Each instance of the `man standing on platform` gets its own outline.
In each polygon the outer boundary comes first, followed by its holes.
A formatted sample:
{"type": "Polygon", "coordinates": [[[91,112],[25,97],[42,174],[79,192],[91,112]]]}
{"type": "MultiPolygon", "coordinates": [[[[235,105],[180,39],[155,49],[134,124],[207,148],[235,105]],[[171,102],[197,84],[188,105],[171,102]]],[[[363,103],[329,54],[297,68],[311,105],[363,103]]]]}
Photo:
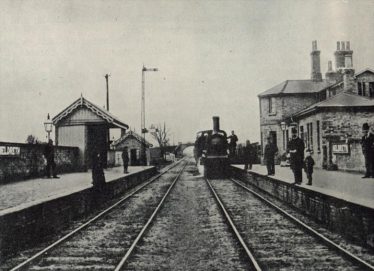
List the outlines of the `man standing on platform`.
{"type": "Polygon", "coordinates": [[[293,172],[294,176],[294,184],[301,184],[302,182],[302,171],[304,160],[304,151],[305,147],[304,142],[301,138],[298,137],[296,128],[292,128],[292,138],[289,142],[288,145],[288,151],[290,154],[290,160],[291,168],[293,172]]]}
{"type": "Polygon", "coordinates": [[[50,178],[51,176],[51,169],[53,178],[59,178],[56,174],[56,165],[54,161],[54,151],[53,140],[49,139],[48,143],[45,148],[44,151],[44,155],[47,163],[46,166],[46,174],[47,178],[50,178]]]}
{"type": "Polygon", "coordinates": [[[267,138],[267,143],[265,146],[264,155],[264,159],[266,163],[268,174],[269,175],[274,175],[275,173],[275,156],[278,151],[278,148],[274,142],[272,142],[272,138],[270,137],[267,138]]]}
{"type": "Polygon", "coordinates": [[[362,128],[363,136],[361,141],[363,156],[364,154],[365,162],[366,172],[364,176],[361,178],[365,178],[374,177],[374,135],[369,131],[369,127],[368,123],[364,123],[362,128]]]}
{"type": "Polygon", "coordinates": [[[126,175],[128,172],[128,165],[129,161],[128,148],[126,147],[124,147],[124,150],[122,152],[122,158],[123,162],[124,172],[126,175]]]}
{"type": "Polygon", "coordinates": [[[254,154],[254,150],[252,146],[251,145],[249,140],[246,141],[246,145],[243,149],[244,168],[244,170],[252,169],[253,160],[254,154]]]}
{"type": "Polygon", "coordinates": [[[232,131],[230,136],[227,137],[227,139],[230,139],[229,146],[229,148],[230,156],[233,157],[235,156],[235,152],[237,144],[238,138],[235,134],[234,131],[232,131]]]}

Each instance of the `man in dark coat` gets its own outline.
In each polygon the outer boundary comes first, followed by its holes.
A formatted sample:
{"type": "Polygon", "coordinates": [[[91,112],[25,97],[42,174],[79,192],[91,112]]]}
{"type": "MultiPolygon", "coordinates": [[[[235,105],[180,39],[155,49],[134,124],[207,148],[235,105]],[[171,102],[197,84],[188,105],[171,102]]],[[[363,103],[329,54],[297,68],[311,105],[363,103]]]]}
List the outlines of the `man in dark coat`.
{"type": "Polygon", "coordinates": [[[124,172],[126,175],[128,172],[128,166],[129,160],[128,149],[126,146],[122,152],[122,158],[123,162],[124,172]]]}
{"type": "Polygon", "coordinates": [[[278,152],[278,148],[274,142],[273,144],[271,137],[268,137],[267,140],[267,144],[265,145],[264,154],[264,159],[267,167],[268,175],[274,175],[275,173],[275,161],[274,161],[276,153],[278,152]]]}
{"type": "Polygon", "coordinates": [[[52,170],[52,174],[53,178],[59,178],[56,174],[56,165],[54,161],[54,151],[53,140],[49,139],[48,143],[45,147],[44,152],[44,156],[47,162],[46,169],[46,174],[47,178],[50,178],[51,174],[51,168],[52,170]]]}
{"type": "Polygon", "coordinates": [[[229,148],[230,156],[233,157],[235,156],[235,152],[237,144],[238,138],[235,134],[234,131],[232,131],[230,136],[229,136],[226,138],[230,140],[229,143],[229,148]]]}
{"type": "Polygon", "coordinates": [[[101,155],[99,151],[95,150],[92,153],[92,182],[94,189],[98,191],[102,191],[104,189],[105,183],[105,177],[103,169],[104,167],[101,155]]]}
{"type": "Polygon", "coordinates": [[[304,170],[307,176],[308,181],[307,185],[312,185],[312,181],[313,167],[315,164],[314,160],[311,155],[311,151],[312,150],[308,149],[306,151],[306,157],[304,161],[304,170]]]}
{"type": "Polygon", "coordinates": [[[361,141],[363,156],[364,154],[365,162],[366,172],[364,176],[361,178],[365,178],[374,177],[374,135],[369,131],[369,127],[368,123],[364,123],[362,128],[363,136],[361,141]]]}
{"type": "Polygon", "coordinates": [[[246,145],[243,149],[243,154],[244,166],[244,170],[252,169],[252,166],[254,154],[254,150],[252,146],[251,145],[249,140],[246,141],[246,145]]]}
{"type": "Polygon", "coordinates": [[[297,130],[294,128],[292,128],[292,138],[288,143],[288,151],[290,154],[290,162],[291,168],[293,172],[295,181],[294,184],[301,184],[302,182],[302,171],[304,159],[304,151],[305,147],[304,142],[301,138],[299,138],[297,134],[297,130]]]}

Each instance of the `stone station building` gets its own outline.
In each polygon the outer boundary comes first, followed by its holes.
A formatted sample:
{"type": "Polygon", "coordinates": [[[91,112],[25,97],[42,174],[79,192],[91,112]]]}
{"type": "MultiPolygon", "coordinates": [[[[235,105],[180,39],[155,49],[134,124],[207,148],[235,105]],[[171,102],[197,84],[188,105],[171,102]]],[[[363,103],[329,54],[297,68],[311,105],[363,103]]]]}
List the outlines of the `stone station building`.
{"type": "Polygon", "coordinates": [[[335,53],[335,70],[333,70],[331,61],[328,62],[328,69],[323,80],[320,68],[320,52],[317,48],[317,44],[315,40],[312,44],[311,60],[312,64],[311,80],[288,80],[258,95],[260,106],[260,122],[262,147],[268,136],[272,137],[278,146],[280,155],[286,152],[288,141],[291,135],[290,131],[292,127],[296,127],[307,148],[313,150],[313,157],[316,162],[316,167],[328,169],[339,169],[353,171],[364,171],[364,160],[360,146],[362,124],[368,122],[370,126],[374,126],[374,70],[366,69],[358,73],[354,71],[352,58],[353,52],[350,48],[350,42],[337,42],[337,49],[335,53]]]}

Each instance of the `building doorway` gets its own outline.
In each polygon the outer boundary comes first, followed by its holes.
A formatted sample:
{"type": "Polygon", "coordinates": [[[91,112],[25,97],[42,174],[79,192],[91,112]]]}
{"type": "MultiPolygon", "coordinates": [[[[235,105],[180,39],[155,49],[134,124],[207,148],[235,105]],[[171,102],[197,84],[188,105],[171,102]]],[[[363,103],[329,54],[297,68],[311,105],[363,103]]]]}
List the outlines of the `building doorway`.
{"type": "Polygon", "coordinates": [[[131,149],[130,152],[130,162],[132,166],[138,165],[137,150],[138,149],[131,149]]]}
{"type": "Polygon", "coordinates": [[[92,169],[92,156],[94,151],[100,152],[99,153],[102,158],[103,165],[106,169],[107,163],[107,148],[108,150],[107,141],[107,133],[108,129],[104,126],[100,125],[89,125],[91,126],[87,126],[87,134],[86,163],[90,169],[91,167],[92,169]]]}

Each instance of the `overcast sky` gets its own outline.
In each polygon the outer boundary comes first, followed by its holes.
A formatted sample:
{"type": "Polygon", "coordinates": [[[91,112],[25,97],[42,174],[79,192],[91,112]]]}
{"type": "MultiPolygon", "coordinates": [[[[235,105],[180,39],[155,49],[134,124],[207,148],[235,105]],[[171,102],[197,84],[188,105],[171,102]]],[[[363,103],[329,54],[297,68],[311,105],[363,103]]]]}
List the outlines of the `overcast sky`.
{"type": "Polygon", "coordinates": [[[357,71],[367,67],[374,68],[374,1],[369,0],[353,1],[294,1],[287,0],[259,1],[153,1],[82,1],[10,1],[0,0],[0,111],[0,141],[24,142],[28,134],[33,134],[45,141],[43,122],[49,112],[53,117],[83,94],[87,99],[101,106],[105,106],[105,74],[110,72],[110,111],[139,132],[140,121],[141,70],[143,63],[147,67],[157,67],[160,71],[146,74],[146,124],[165,122],[174,135],[175,142],[193,140],[197,131],[211,128],[213,115],[221,116],[221,129],[236,131],[240,141],[258,141],[260,136],[258,98],[259,93],[287,79],[310,79],[310,55],[312,40],[317,40],[321,53],[321,68],[324,73],[336,47],[336,41],[350,41],[353,52],[353,64],[357,71]]]}

